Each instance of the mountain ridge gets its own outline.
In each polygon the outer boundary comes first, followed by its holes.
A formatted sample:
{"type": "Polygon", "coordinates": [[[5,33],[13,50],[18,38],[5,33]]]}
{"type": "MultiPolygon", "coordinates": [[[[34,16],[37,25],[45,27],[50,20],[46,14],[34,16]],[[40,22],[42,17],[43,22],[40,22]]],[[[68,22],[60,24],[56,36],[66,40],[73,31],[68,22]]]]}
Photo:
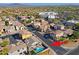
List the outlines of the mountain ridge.
{"type": "Polygon", "coordinates": [[[34,7],[47,6],[79,6],[79,3],[0,3],[0,7],[34,7]]]}

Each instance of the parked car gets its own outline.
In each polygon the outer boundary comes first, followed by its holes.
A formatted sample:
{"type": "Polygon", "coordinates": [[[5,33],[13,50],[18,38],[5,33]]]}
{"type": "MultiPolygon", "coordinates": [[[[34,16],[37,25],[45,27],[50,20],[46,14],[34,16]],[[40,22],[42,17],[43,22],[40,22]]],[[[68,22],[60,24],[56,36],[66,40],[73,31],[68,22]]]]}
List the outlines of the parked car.
{"type": "Polygon", "coordinates": [[[50,34],[44,34],[44,38],[47,39],[51,38],[50,37],[50,34]]]}
{"type": "Polygon", "coordinates": [[[51,39],[55,41],[56,41],[55,35],[53,34],[44,34],[43,38],[44,37],[46,39],[51,39]]]}

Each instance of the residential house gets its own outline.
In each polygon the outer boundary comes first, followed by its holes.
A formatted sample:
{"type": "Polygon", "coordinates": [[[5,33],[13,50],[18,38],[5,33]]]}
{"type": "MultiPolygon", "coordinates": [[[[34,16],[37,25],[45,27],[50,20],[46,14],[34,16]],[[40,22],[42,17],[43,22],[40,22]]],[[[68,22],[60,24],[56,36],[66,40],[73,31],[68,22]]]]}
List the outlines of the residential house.
{"type": "Polygon", "coordinates": [[[58,38],[64,36],[64,32],[60,30],[55,30],[57,31],[53,32],[56,36],[58,38]]]}
{"type": "Polygon", "coordinates": [[[53,50],[51,51],[52,50],[43,44],[44,43],[38,42],[34,42],[31,47],[30,49],[31,51],[29,52],[33,55],[49,55],[52,54],[50,55],[55,54],[53,50]],[[51,53],[50,54],[50,52],[51,52],[51,53]]]}
{"type": "Polygon", "coordinates": [[[49,48],[45,46],[40,42],[33,42],[30,48],[28,49],[30,49],[30,53],[33,54],[37,55],[35,54],[39,55],[43,55],[44,53],[44,55],[49,54],[50,50],[49,52],[47,51],[45,51],[49,48]]]}
{"type": "Polygon", "coordinates": [[[22,38],[22,39],[26,39],[31,37],[32,35],[32,33],[26,30],[20,30],[19,33],[21,34],[22,38]]]}
{"type": "Polygon", "coordinates": [[[65,25],[66,26],[74,26],[74,23],[73,23],[69,21],[69,22],[65,20],[61,20],[61,23],[65,25]]]}
{"type": "Polygon", "coordinates": [[[30,19],[34,19],[34,17],[32,16],[19,16],[21,20],[30,19]]]}
{"type": "Polygon", "coordinates": [[[65,26],[63,25],[58,25],[54,24],[56,25],[51,26],[53,25],[50,26],[51,29],[56,30],[64,30],[65,26]]]}
{"type": "Polygon", "coordinates": [[[15,46],[15,44],[12,44],[8,46],[9,50],[8,54],[11,55],[23,55],[27,54],[27,45],[26,44],[22,42],[18,42],[15,46]]]}
{"type": "Polygon", "coordinates": [[[58,13],[54,12],[41,12],[38,14],[42,17],[46,18],[47,17],[53,19],[58,18],[57,14],[58,16],[58,13]]]}
{"type": "Polygon", "coordinates": [[[47,30],[50,26],[47,21],[46,21],[42,19],[39,20],[41,21],[34,21],[32,25],[34,26],[32,27],[36,27],[34,28],[38,29],[43,32],[46,32],[47,30]]]}
{"type": "Polygon", "coordinates": [[[27,16],[19,16],[22,20],[27,18],[27,16]]]}
{"type": "Polygon", "coordinates": [[[54,54],[54,50],[53,52],[49,49],[51,48],[49,48],[39,40],[41,39],[39,38],[35,35],[32,36],[32,37],[27,40],[25,40],[25,44],[26,42],[29,47],[29,51],[31,55],[49,55],[51,51],[51,54],[54,54]]]}
{"type": "Polygon", "coordinates": [[[66,22],[75,23],[73,24],[79,23],[79,20],[75,20],[73,19],[66,22]]]}
{"type": "Polygon", "coordinates": [[[14,26],[11,26],[5,29],[7,30],[5,34],[7,35],[11,35],[19,32],[15,30],[14,26]]]}
{"type": "Polygon", "coordinates": [[[19,30],[23,30],[24,29],[24,25],[21,23],[17,21],[14,21],[13,25],[14,25],[16,30],[18,31],[19,30]]]}
{"type": "Polygon", "coordinates": [[[71,29],[68,29],[64,30],[65,35],[72,35],[74,31],[71,29]]]}

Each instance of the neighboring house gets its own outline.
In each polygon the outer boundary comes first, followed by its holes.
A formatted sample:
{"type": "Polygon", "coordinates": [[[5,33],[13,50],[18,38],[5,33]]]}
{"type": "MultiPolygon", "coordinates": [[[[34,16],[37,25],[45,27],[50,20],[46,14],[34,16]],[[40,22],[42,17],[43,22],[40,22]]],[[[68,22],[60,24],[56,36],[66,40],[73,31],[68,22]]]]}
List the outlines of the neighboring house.
{"type": "Polygon", "coordinates": [[[20,16],[18,17],[22,20],[29,19],[33,19],[33,17],[29,16],[20,16]]]}
{"type": "Polygon", "coordinates": [[[28,17],[26,16],[18,16],[22,19],[26,19],[28,17]]]}
{"type": "Polygon", "coordinates": [[[9,50],[8,54],[11,55],[25,55],[23,54],[27,53],[27,48],[26,44],[25,44],[22,42],[18,42],[17,45],[13,44],[12,44],[8,46],[9,50]]]}
{"type": "Polygon", "coordinates": [[[17,21],[14,21],[13,26],[14,24],[15,28],[17,31],[20,30],[24,29],[24,25],[21,23],[17,21]]]}
{"type": "Polygon", "coordinates": [[[26,30],[20,30],[19,33],[21,34],[22,38],[22,39],[26,39],[31,37],[32,35],[32,33],[26,30]]]}
{"type": "Polygon", "coordinates": [[[33,28],[34,26],[37,30],[40,29],[40,31],[44,32],[48,31],[47,30],[50,26],[47,21],[46,21],[42,19],[39,21],[34,21],[33,24],[33,28]]]}
{"type": "Polygon", "coordinates": [[[33,27],[37,28],[41,25],[40,22],[34,22],[33,25],[33,27]]]}
{"type": "Polygon", "coordinates": [[[52,19],[57,18],[59,17],[57,15],[59,14],[55,12],[41,12],[38,14],[42,17],[46,18],[47,17],[52,19]]]}
{"type": "Polygon", "coordinates": [[[6,29],[5,30],[8,32],[12,32],[16,31],[14,26],[8,26],[4,28],[6,29]]]}
{"type": "Polygon", "coordinates": [[[47,21],[42,20],[40,28],[42,32],[46,32],[49,27],[50,27],[47,21]]]}
{"type": "Polygon", "coordinates": [[[56,36],[58,38],[64,36],[64,32],[60,30],[55,30],[57,31],[53,32],[56,36]]]}
{"type": "Polygon", "coordinates": [[[29,53],[37,55],[35,54],[39,55],[38,54],[40,55],[42,54],[46,55],[44,54],[49,54],[46,50],[49,48],[47,47],[40,42],[36,42],[32,43],[32,44],[30,48],[31,52],[29,53]],[[35,53],[32,53],[33,50],[35,53]],[[44,51],[45,51],[45,52],[44,53],[44,51]]]}
{"type": "Polygon", "coordinates": [[[74,26],[75,23],[73,23],[69,21],[69,22],[65,20],[61,20],[61,24],[62,23],[66,26],[74,26]]]}
{"type": "Polygon", "coordinates": [[[49,27],[51,27],[51,29],[58,30],[64,30],[65,26],[63,25],[54,25],[49,27]]]}
{"type": "Polygon", "coordinates": [[[73,34],[73,30],[71,29],[67,29],[63,32],[67,35],[72,35],[73,34]]]}
{"type": "Polygon", "coordinates": [[[20,30],[24,30],[25,29],[24,25],[17,21],[10,20],[9,22],[9,26],[5,26],[5,21],[0,21],[0,35],[6,35],[13,34],[19,31],[20,30]]]}
{"type": "Polygon", "coordinates": [[[79,23],[79,20],[72,20],[74,19],[68,21],[66,22],[75,23],[73,24],[79,23]]]}
{"type": "Polygon", "coordinates": [[[29,44],[27,44],[29,47],[29,51],[31,54],[32,55],[47,55],[52,51],[48,51],[51,50],[45,45],[41,42],[40,42],[39,38],[35,35],[33,36],[27,40],[24,41],[29,44]]]}

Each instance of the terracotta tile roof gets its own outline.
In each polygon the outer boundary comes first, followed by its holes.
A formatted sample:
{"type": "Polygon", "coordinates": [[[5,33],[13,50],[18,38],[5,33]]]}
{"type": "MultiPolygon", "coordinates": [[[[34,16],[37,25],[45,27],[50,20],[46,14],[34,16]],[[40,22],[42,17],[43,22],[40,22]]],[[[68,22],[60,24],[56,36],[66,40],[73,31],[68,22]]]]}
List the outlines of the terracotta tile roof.
{"type": "Polygon", "coordinates": [[[63,32],[66,34],[73,34],[73,30],[69,29],[68,29],[63,32]]]}
{"type": "Polygon", "coordinates": [[[15,20],[13,24],[17,26],[23,26],[23,24],[19,23],[21,22],[16,21],[15,20]]]}
{"type": "Polygon", "coordinates": [[[14,45],[16,44],[12,44],[6,47],[10,48],[9,49],[9,53],[11,53],[15,51],[19,50],[23,48],[27,48],[26,44],[25,44],[21,42],[18,43],[20,44],[14,45]]]}
{"type": "Polygon", "coordinates": [[[12,44],[6,47],[9,48],[9,52],[11,53],[17,50],[17,49],[16,45],[12,44]]]}
{"type": "Polygon", "coordinates": [[[26,30],[20,30],[19,33],[22,34],[32,34],[32,33],[26,30]]]}
{"type": "Polygon", "coordinates": [[[59,34],[64,32],[62,31],[58,30],[52,33],[54,33],[55,34],[59,34]]]}

